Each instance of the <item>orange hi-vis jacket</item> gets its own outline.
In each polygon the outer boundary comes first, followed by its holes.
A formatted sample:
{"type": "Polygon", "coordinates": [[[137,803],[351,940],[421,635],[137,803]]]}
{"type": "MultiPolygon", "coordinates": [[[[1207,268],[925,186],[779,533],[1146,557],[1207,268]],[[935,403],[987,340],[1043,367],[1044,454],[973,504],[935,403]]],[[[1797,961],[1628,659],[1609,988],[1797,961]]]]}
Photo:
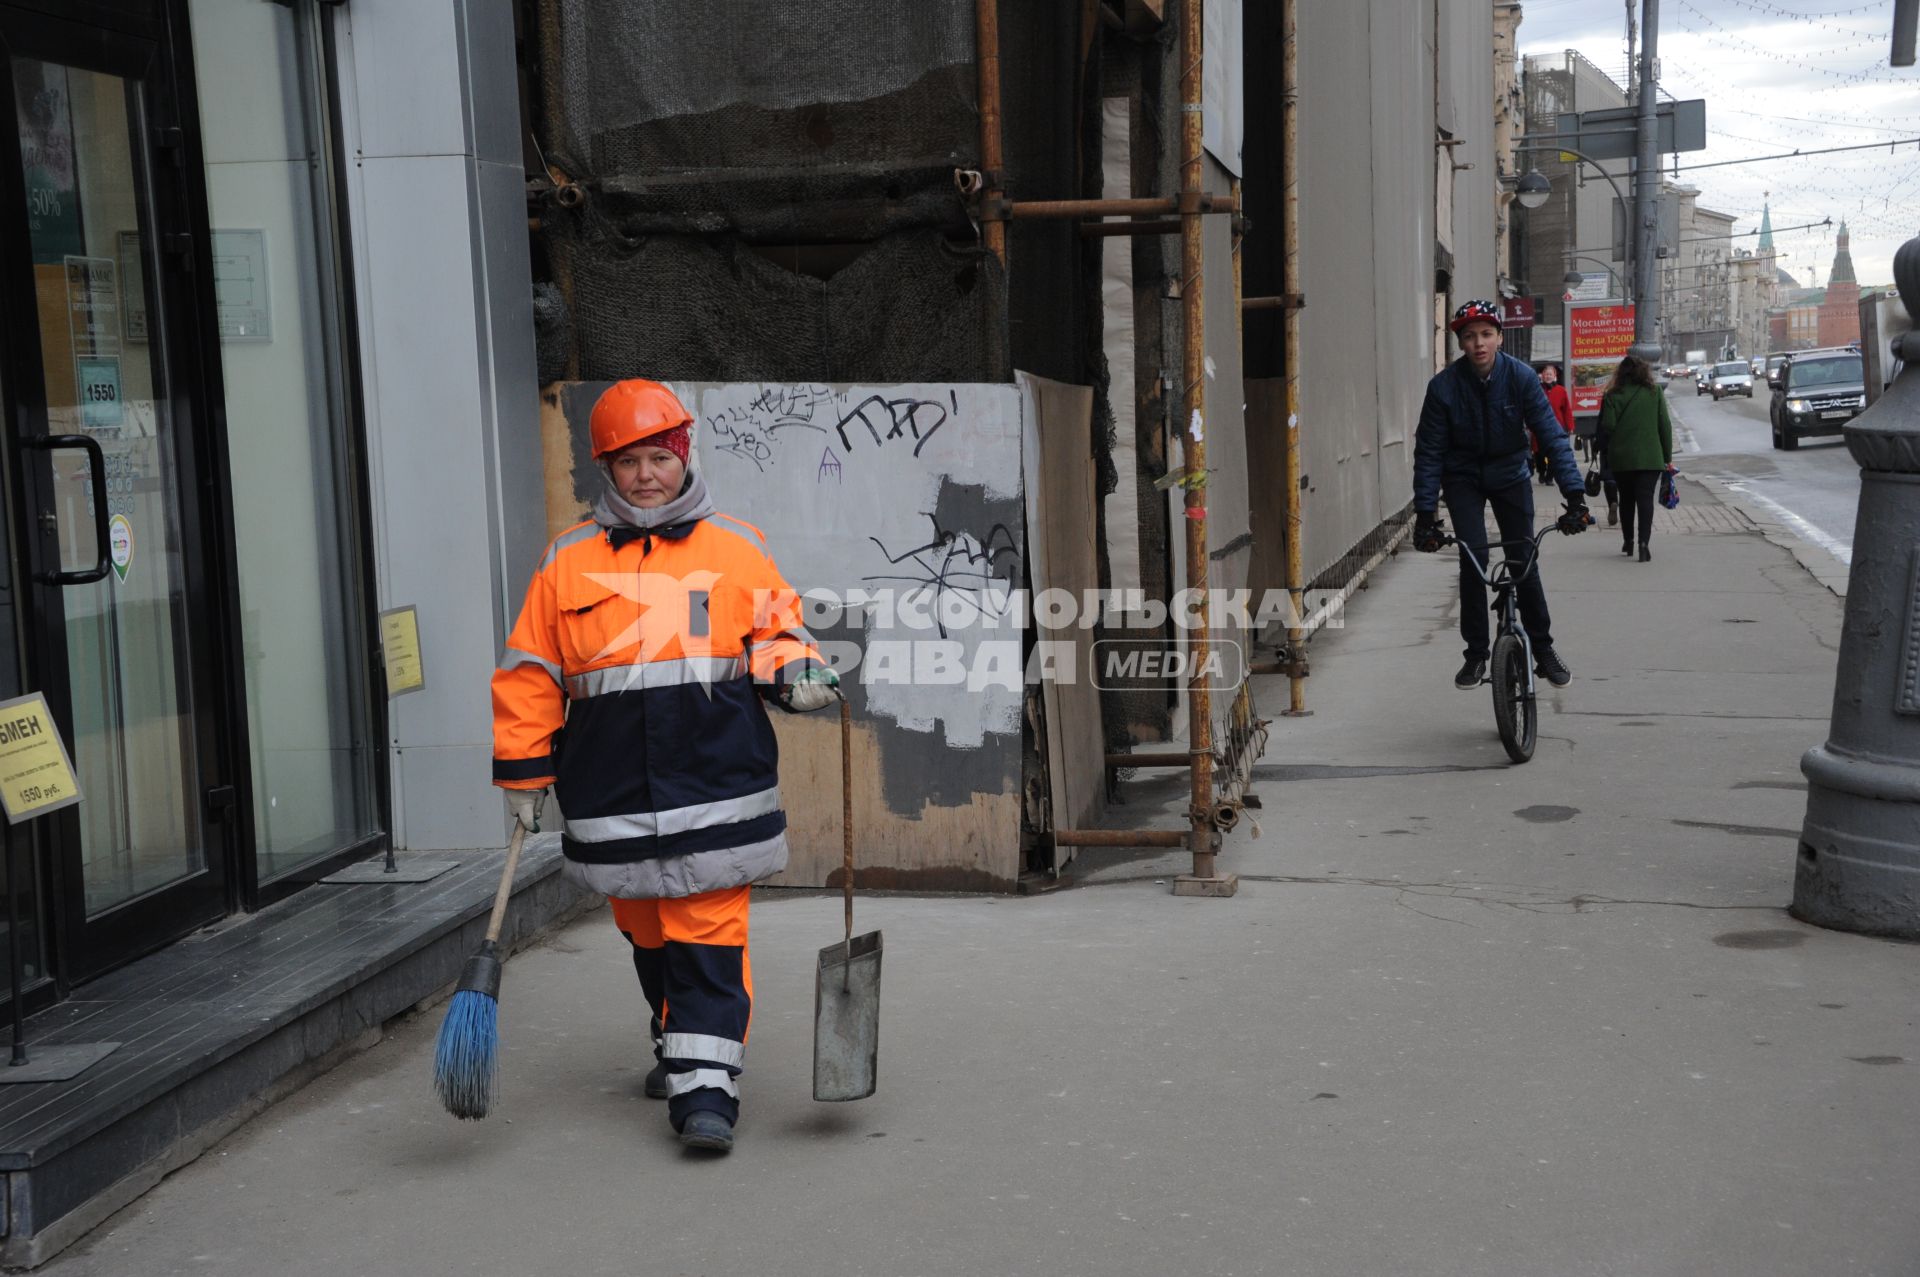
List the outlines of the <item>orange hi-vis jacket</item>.
{"type": "Polygon", "coordinates": [[[821,657],[801,624],[799,599],[779,573],[757,528],[714,513],[650,531],[585,522],[556,536],[543,556],[493,682],[495,785],[526,790],[552,784],[564,818],[563,854],[580,868],[606,867],[582,880],[602,883],[629,866],[628,880],[656,884],[613,895],[680,895],[738,885],[785,866],[785,818],[779,795],[776,739],[763,704],[821,657]]]}

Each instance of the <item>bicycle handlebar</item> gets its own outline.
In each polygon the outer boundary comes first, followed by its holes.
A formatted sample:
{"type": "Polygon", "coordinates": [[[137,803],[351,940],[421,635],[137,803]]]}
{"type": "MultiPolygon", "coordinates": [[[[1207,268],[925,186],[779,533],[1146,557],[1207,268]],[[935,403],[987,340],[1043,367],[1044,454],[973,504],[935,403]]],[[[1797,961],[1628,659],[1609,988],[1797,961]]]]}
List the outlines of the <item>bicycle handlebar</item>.
{"type": "MultiPolygon", "coordinates": [[[[1525,563],[1517,575],[1510,573],[1505,581],[1496,581],[1492,570],[1475,555],[1472,547],[1461,542],[1456,536],[1449,534],[1443,535],[1439,548],[1459,544],[1465,556],[1489,588],[1518,584],[1537,564],[1539,545],[1548,533],[1559,530],[1557,522],[1540,529],[1533,537],[1497,540],[1488,542],[1489,559],[1492,547],[1527,546],[1531,552],[1525,556],[1525,563]]],[[[1501,566],[1507,566],[1504,560],[1501,566]]]]}

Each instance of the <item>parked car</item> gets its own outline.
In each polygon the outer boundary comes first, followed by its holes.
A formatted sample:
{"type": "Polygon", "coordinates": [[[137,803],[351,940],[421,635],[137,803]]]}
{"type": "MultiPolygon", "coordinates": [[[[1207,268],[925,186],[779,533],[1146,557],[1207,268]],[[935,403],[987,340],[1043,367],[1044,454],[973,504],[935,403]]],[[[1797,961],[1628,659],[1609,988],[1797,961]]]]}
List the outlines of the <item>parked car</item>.
{"type": "Polygon", "coordinates": [[[1848,349],[1797,351],[1784,356],[1769,406],[1773,448],[1794,451],[1803,438],[1840,435],[1845,424],[1865,408],[1864,361],[1859,353],[1848,349]]]}
{"type": "Polygon", "coordinates": [[[1709,392],[1715,401],[1731,395],[1743,395],[1751,400],[1753,393],[1752,371],[1745,361],[1735,360],[1714,365],[1707,381],[1709,392]]]}
{"type": "Polygon", "coordinates": [[[1765,363],[1765,377],[1770,388],[1777,388],[1778,382],[1779,370],[1787,357],[1786,353],[1774,353],[1766,356],[1765,363]]]}

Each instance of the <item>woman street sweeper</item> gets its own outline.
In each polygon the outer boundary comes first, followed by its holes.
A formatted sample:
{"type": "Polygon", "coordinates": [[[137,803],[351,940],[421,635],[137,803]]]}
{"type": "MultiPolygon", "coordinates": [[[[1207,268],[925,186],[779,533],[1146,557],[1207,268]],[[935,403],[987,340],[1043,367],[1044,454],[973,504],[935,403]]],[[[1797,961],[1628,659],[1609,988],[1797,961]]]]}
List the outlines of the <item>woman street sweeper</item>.
{"type": "Polygon", "coordinates": [[[671,1125],[687,1146],[726,1151],[732,1144],[751,1005],[748,918],[750,884],[781,870],[787,861],[775,739],[764,701],[788,711],[818,710],[832,701],[837,683],[800,623],[800,602],[777,569],[757,528],[715,512],[701,471],[690,465],[690,415],[668,386],[637,378],[616,383],[597,401],[590,418],[592,452],[608,483],[589,520],[556,536],[539,564],[493,684],[495,777],[521,827],[533,831],[550,784],[564,817],[564,871],[577,885],[610,897],[614,921],[627,938],[651,1019],[656,1063],[644,1081],[647,1096],[667,1099],[671,1125]]]}

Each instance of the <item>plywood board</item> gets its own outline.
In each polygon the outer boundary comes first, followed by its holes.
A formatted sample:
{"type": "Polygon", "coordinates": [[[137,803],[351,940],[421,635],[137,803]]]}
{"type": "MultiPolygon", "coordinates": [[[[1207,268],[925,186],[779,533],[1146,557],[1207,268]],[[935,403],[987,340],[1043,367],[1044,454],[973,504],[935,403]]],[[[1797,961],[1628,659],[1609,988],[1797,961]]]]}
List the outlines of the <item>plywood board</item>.
{"type": "MultiPolygon", "coordinates": [[[[1027,551],[1023,501],[1021,397],[1011,384],[861,385],[702,383],[673,385],[694,416],[695,457],[719,510],[759,529],[784,577],[809,600],[807,627],[841,675],[865,744],[855,810],[866,883],[933,889],[1011,890],[1019,869],[1023,698],[1019,590],[1027,551]]],[[[783,885],[823,885],[839,863],[839,741],[829,713],[804,721],[775,713],[783,745],[782,774],[795,854],[783,885]]],[[[542,395],[549,527],[575,522],[603,480],[586,462],[587,419],[602,384],[554,383],[542,395]]]]}

